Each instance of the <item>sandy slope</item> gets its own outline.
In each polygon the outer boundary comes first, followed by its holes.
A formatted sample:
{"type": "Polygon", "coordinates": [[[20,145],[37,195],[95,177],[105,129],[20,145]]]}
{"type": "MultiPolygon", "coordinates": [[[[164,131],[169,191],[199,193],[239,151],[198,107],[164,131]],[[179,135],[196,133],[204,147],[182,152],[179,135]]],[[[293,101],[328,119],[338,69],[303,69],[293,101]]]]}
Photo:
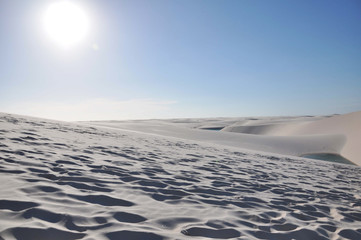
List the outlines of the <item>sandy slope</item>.
{"type": "Polygon", "coordinates": [[[327,135],[336,134],[345,136],[345,142],[344,146],[340,146],[339,154],[352,161],[357,165],[361,165],[361,150],[360,146],[361,138],[361,111],[342,115],[337,115],[325,118],[299,118],[294,121],[284,120],[286,121],[275,121],[274,119],[258,120],[243,122],[236,122],[226,127],[221,131],[257,134],[263,135],[282,136],[289,136],[312,135],[322,134],[327,135]]]}
{"type": "Polygon", "coordinates": [[[148,133],[153,135],[174,137],[189,140],[198,141],[226,146],[236,147],[241,149],[245,149],[298,156],[310,153],[330,153],[339,154],[347,140],[343,134],[319,134],[296,136],[273,136],[237,133],[230,132],[201,130],[197,128],[190,128],[186,126],[179,126],[179,123],[175,124],[167,121],[153,120],[149,120],[147,121],[110,121],[90,122],[86,123],[92,126],[106,127],[109,129],[116,129],[127,130],[131,132],[135,132],[148,133]]]}
{"type": "Polygon", "coordinates": [[[340,152],[343,156],[357,164],[361,166],[361,149],[360,145],[361,141],[361,111],[352,113],[333,117],[317,121],[311,122],[293,130],[290,134],[295,135],[319,134],[341,134],[346,137],[346,141],[344,146],[340,152]]]}
{"type": "Polygon", "coordinates": [[[128,131],[108,129],[4,114],[0,114],[0,180],[2,184],[0,191],[0,239],[62,239],[111,239],[148,239],[308,239],[361,239],[361,168],[357,166],[331,163],[242,150],[210,143],[128,131]]]}
{"type": "Polygon", "coordinates": [[[291,155],[296,156],[301,156],[306,154],[321,153],[339,154],[356,164],[361,166],[361,149],[359,146],[361,139],[361,111],[344,115],[325,116],[285,117],[241,118],[186,119],[158,120],[118,121],[103,121],[87,122],[89,125],[120,129],[166,136],[170,136],[185,139],[218,144],[246,149],[291,155]],[[221,130],[219,131],[205,131],[207,130],[221,130]]]}

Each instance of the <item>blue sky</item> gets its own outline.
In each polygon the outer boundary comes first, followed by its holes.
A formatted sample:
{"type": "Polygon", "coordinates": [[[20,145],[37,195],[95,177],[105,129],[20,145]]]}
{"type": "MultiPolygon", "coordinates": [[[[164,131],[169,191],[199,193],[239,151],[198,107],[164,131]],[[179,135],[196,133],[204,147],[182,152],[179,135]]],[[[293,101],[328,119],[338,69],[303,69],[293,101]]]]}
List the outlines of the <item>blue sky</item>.
{"type": "Polygon", "coordinates": [[[94,0],[84,0],[72,1],[84,9],[90,20],[90,29],[87,36],[78,45],[66,50],[58,47],[47,37],[42,28],[41,17],[49,4],[57,1],[43,0],[24,1],[20,0],[0,1],[0,111],[66,120],[150,118],[193,117],[219,117],[321,114],[344,113],[361,110],[361,2],[349,0],[288,1],[218,0],[130,0],[126,1],[94,0]]]}

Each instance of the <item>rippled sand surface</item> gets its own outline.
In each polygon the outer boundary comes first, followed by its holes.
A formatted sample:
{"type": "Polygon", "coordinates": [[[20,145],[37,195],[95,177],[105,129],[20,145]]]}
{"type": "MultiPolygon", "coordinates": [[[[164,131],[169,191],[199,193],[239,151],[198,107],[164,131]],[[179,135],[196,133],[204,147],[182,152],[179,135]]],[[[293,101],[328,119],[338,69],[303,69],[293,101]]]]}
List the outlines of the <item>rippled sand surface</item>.
{"type": "Polygon", "coordinates": [[[246,151],[219,145],[119,130],[115,130],[4,114],[0,114],[0,239],[50,239],[54,240],[79,239],[111,239],[148,239],[288,239],[361,239],[361,168],[357,166],[331,163],[257,152],[246,151]]]}

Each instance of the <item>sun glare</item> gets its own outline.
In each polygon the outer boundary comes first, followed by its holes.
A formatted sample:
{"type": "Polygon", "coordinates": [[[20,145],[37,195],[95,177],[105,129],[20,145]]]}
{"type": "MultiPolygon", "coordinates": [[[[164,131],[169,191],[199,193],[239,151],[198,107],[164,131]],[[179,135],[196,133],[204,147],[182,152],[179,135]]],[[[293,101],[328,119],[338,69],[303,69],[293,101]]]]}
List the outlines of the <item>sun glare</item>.
{"type": "Polygon", "coordinates": [[[73,3],[69,1],[59,1],[61,2],[56,2],[50,5],[45,12],[43,21],[45,30],[51,39],[61,46],[67,48],[77,44],[85,37],[88,31],[89,25],[88,19],[83,9],[73,3]]]}

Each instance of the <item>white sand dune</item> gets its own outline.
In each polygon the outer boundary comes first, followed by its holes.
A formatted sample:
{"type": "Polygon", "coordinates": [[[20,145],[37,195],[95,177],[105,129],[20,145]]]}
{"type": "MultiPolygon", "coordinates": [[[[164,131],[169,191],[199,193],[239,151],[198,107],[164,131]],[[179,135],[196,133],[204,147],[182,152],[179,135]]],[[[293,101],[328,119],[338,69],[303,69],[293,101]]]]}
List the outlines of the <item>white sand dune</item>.
{"type": "Polygon", "coordinates": [[[340,152],[341,155],[357,164],[357,165],[361,165],[361,150],[360,146],[361,140],[361,111],[352,113],[333,117],[317,121],[311,122],[293,130],[289,135],[323,134],[341,134],[346,137],[346,141],[344,146],[340,152]]]}
{"type": "MultiPolygon", "coordinates": [[[[327,153],[344,155],[345,151],[345,145],[349,146],[350,142],[358,142],[357,139],[361,139],[361,134],[357,133],[350,141],[349,134],[345,134],[345,131],[336,131],[334,125],[338,124],[328,124],[325,131],[312,131],[318,127],[311,128],[313,123],[320,122],[326,126],[323,122],[332,119],[342,117],[341,115],[336,117],[292,117],[253,119],[203,119],[183,120],[179,119],[175,120],[150,120],[128,121],[104,121],[86,122],[90,125],[131,131],[178,138],[217,144],[245,149],[275,153],[297,156],[316,153],[327,153]],[[218,130],[223,127],[222,131],[206,131],[203,129],[214,130],[218,130]]],[[[353,156],[349,154],[345,157],[357,164],[361,165],[360,155],[357,151],[353,156]]],[[[343,129],[342,124],[346,124],[345,121],[337,121],[343,129]]],[[[352,128],[358,128],[354,125],[349,125],[350,133],[352,128]]],[[[351,152],[354,153],[354,147],[351,152]]]]}
{"type": "Polygon", "coordinates": [[[316,121],[320,119],[324,119],[324,117],[320,118],[321,117],[309,117],[305,118],[300,116],[299,118],[289,119],[290,118],[283,119],[275,118],[271,118],[252,120],[236,122],[231,125],[224,127],[221,131],[230,132],[234,132],[241,133],[262,135],[277,136],[287,136],[289,132],[311,122],[316,121]]]}
{"type": "Polygon", "coordinates": [[[222,129],[222,131],[255,134],[274,136],[292,136],[315,135],[323,134],[326,135],[336,134],[344,136],[345,140],[345,144],[340,149],[338,153],[358,165],[361,165],[361,150],[360,146],[361,138],[361,111],[342,115],[337,115],[325,118],[320,117],[316,118],[298,118],[293,121],[274,121],[273,119],[239,122],[233,124],[222,129]]]}
{"type": "MultiPolygon", "coordinates": [[[[0,114],[0,179],[2,183],[0,191],[0,239],[38,240],[49,239],[55,240],[80,239],[108,240],[123,239],[155,240],[160,239],[295,239],[300,240],[361,239],[361,168],[357,166],[244,150],[232,145],[236,139],[243,138],[247,134],[222,133],[220,138],[213,138],[216,132],[192,129],[187,124],[198,127],[209,123],[202,124],[200,120],[189,121],[178,127],[171,121],[148,121],[128,122],[128,130],[112,129],[117,122],[107,122],[108,128],[61,122],[4,114],[0,114]]],[[[326,141],[325,147],[337,148],[349,140],[335,132],[335,136],[319,135],[317,141],[326,141]]],[[[302,142],[306,147],[309,135],[297,137],[275,137],[281,141],[270,146],[275,149],[286,143],[285,139],[302,142]]],[[[266,147],[274,136],[251,136],[249,145],[264,141],[266,147]]]]}

